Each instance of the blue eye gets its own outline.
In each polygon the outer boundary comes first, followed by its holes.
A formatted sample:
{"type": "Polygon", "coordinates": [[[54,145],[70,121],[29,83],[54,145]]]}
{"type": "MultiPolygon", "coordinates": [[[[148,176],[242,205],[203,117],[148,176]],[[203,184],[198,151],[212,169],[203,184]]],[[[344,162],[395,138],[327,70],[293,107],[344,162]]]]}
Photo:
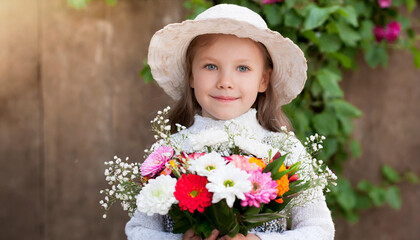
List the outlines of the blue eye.
{"type": "Polygon", "coordinates": [[[218,68],[213,64],[208,64],[204,66],[206,67],[205,68],[209,70],[215,70],[218,68]]]}
{"type": "Polygon", "coordinates": [[[249,70],[249,68],[245,66],[240,66],[236,69],[241,72],[245,72],[249,70]]]}

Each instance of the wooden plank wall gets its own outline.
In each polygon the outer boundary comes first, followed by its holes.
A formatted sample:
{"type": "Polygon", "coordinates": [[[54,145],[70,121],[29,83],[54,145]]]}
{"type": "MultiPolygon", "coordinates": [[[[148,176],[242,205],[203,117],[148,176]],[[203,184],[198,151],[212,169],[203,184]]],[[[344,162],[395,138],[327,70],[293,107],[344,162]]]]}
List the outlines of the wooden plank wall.
{"type": "MultiPolygon", "coordinates": [[[[170,22],[180,21],[185,15],[181,0],[118,0],[116,7],[108,7],[101,1],[92,1],[88,8],[79,11],[69,8],[65,0],[0,0],[0,205],[0,239],[64,240],[101,239],[126,239],[123,230],[129,217],[117,206],[111,211],[108,220],[103,220],[98,202],[102,197],[98,190],[106,187],[103,175],[104,167],[103,162],[117,155],[141,161],[143,149],[154,141],[148,123],[157,111],[171,102],[155,84],[145,84],[139,76],[150,38],[155,31],[170,22]]],[[[409,168],[420,174],[420,164],[416,161],[420,156],[419,129],[418,125],[420,93],[419,71],[414,68],[409,53],[393,53],[390,59],[391,68],[371,70],[362,63],[358,72],[346,74],[343,84],[346,94],[346,98],[364,111],[364,118],[357,120],[355,137],[361,141],[365,150],[362,157],[349,163],[346,173],[355,182],[363,177],[379,182],[378,168],[381,164],[386,163],[402,170],[409,168]],[[395,140],[389,141],[395,135],[395,140]]],[[[403,186],[403,209],[399,212],[385,208],[369,210],[357,225],[350,225],[341,220],[337,220],[337,239],[420,239],[417,229],[420,191],[419,186],[403,186]]]]}
{"type": "Polygon", "coordinates": [[[0,212],[0,239],[124,239],[124,225],[129,217],[116,205],[108,220],[104,220],[98,202],[102,197],[99,193],[99,189],[106,187],[103,174],[105,160],[111,160],[115,154],[141,161],[144,148],[152,143],[153,139],[149,130],[150,120],[158,109],[168,105],[168,99],[155,84],[144,84],[139,75],[151,36],[158,29],[170,22],[180,21],[185,15],[181,0],[174,1],[158,0],[119,0],[115,7],[109,7],[101,1],[94,1],[84,10],[78,11],[68,7],[66,0],[55,1],[43,0],[1,0],[0,5],[0,77],[0,189],[0,201],[2,208],[0,212]]]}

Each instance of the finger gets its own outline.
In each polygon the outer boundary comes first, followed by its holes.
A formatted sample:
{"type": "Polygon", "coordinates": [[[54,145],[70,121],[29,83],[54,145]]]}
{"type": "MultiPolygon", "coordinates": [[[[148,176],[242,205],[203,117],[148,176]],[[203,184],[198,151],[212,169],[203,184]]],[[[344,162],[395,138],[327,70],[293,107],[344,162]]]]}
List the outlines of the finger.
{"type": "Polygon", "coordinates": [[[194,233],[192,229],[189,229],[188,231],[184,233],[183,238],[183,240],[191,239],[194,235],[194,233]]]}
{"type": "Polygon", "coordinates": [[[216,240],[218,236],[219,232],[217,229],[214,229],[209,237],[204,240],[216,240]]]}

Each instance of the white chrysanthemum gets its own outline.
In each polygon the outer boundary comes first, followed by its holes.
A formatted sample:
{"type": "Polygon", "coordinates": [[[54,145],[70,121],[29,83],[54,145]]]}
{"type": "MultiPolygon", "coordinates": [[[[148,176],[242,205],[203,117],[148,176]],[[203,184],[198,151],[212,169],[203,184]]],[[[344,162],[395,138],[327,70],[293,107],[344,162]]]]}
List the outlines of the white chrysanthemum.
{"type": "Polygon", "coordinates": [[[156,213],[162,215],[166,215],[170,209],[171,205],[178,202],[174,197],[175,187],[177,180],[169,176],[162,175],[154,179],[149,180],[148,184],[144,187],[142,189],[137,197],[136,205],[139,211],[145,213],[150,216],[156,213]]]}
{"type": "Polygon", "coordinates": [[[198,134],[194,135],[190,135],[189,137],[191,145],[194,151],[199,151],[203,150],[205,146],[211,146],[222,143],[227,142],[228,142],[228,135],[225,131],[219,130],[210,129],[208,130],[202,131],[198,134]]]}
{"type": "Polygon", "coordinates": [[[211,152],[200,157],[195,160],[191,161],[191,166],[190,164],[189,170],[196,173],[198,175],[207,177],[217,169],[222,168],[226,165],[226,161],[224,159],[219,153],[215,152],[211,152]]]}
{"type": "Polygon", "coordinates": [[[250,175],[244,171],[237,168],[230,164],[229,164],[224,167],[216,170],[208,177],[209,183],[206,184],[206,187],[209,191],[214,193],[213,196],[212,203],[216,203],[223,199],[226,199],[227,205],[230,207],[232,207],[236,197],[244,201],[245,197],[244,193],[248,192],[252,190],[252,184],[248,179],[250,175]]]}
{"type": "Polygon", "coordinates": [[[234,140],[236,145],[241,149],[259,158],[268,159],[270,151],[274,154],[276,151],[269,145],[262,143],[259,141],[252,139],[247,138],[240,136],[235,136],[234,140]]]}

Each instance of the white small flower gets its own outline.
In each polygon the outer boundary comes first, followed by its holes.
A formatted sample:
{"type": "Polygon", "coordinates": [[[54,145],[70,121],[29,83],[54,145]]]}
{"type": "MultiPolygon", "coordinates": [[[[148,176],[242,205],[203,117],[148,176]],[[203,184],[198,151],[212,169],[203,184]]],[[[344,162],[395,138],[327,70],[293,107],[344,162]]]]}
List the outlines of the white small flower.
{"type": "Polygon", "coordinates": [[[190,164],[189,170],[196,173],[198,175],[207,177],[217,169],[224,167],[226,163],[223,157],[222,157],[216,152],[211,152],[200,157],[195,160],[191,161],[191,166],[190,164]]]}
{"type": "Polygon", "coordinates": [[[154,179],[149,180],[148,184],[144,187],[142,189],[137,197],[137,209],[141,212],[145,213],[149,216],[151,216],[155,213],[162,215],[166,215],[170,209],[171,205],[178,202],[174,197],[175,187],[177,180],[169,176],[162,175],[154,179]]]}
{"type": "Polygon", "coordinates": [[[231,209],[236,197],[244,201],[245,197],[244,193],[251,191],[252,187],[251,183],[248,179],[250,175],[244,171],[237,168],[232,165],[226,165],[225,167],[215,170],[208,178],[209,183],[206,184],[206,187],[209,191],[214,193],[213,196],[212,203],[216,203],[223,199],[226,199],[227,204],[231,209]]]}
{"type": "Polygon", "coordinates": [[[277,151],[273,150],[271,146],[260,142],[254,139],[250,139],[245,137],[239,136],[235,136],[234,139],[236,145],[241,149],[259,158],[268,159],[269,157],[269,153],[270,151],[275,152],[277,151]]]}

